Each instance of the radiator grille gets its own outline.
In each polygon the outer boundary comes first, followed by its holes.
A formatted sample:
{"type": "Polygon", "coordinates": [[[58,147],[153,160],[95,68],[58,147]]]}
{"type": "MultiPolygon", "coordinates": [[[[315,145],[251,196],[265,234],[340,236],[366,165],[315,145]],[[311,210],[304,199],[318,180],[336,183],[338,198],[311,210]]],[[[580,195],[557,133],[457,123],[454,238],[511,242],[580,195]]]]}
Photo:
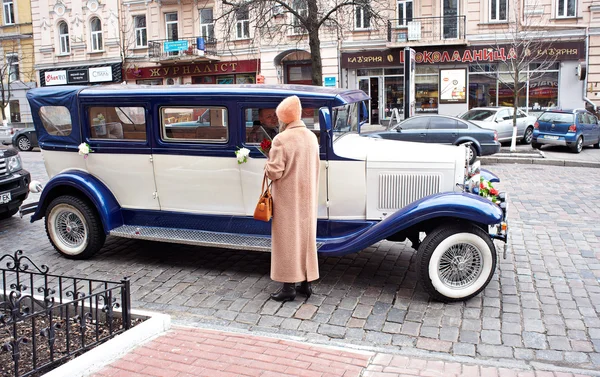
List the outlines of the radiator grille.
{"type": "Polygon", "coordinates": [[[437,174],[379,174],[379,195],[378,210],[400,209],[409,204],[426,196],[440,192],[441,176],[437,174]]]}
{"type": "Polygon", "coordinates": [[[3,176],[7,174],[6,158],[0,158],[0,176],[3,176]]]}

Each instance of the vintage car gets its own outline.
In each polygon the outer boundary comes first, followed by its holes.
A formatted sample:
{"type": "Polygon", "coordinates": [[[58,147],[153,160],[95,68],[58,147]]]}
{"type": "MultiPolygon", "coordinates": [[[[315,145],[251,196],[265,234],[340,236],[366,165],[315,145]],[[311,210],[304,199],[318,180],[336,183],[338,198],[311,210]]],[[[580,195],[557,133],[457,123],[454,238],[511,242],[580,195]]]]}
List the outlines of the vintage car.
{"type": "MultiPolygon", "coordinates": [[[[497,257],[494,238],[506,242],[508,234],[505,195],[498,195],[497,203],[466,190],[470,167],[466,162],[466,149],[462,146],[449,146],[404,142],[362,137],[358,134],[368,96],[363,91],[306,86],[228,85],[158,87],[120,85],[116,86],[36,88],[27,94],[49,178],[38,203],[22,207],[22,214],[33,213],[32,222],[44,218],[49,239],[58,252],[69,258],[88,258],[101,249],[108,235],[120,237],[235,249],[269,251],[271,224],[255,220],[252,216],[260,194],[265,158],[248,137],[249,125],[256,124],[263,109],[273,110],[288,95],[299,95],[303,107],[302,118],[319,139],[321,166],[317,241],[319,254],[337,256],[359,251],[382,240],[402,241],[409,239],[417,252],[418,269],[425,288],[435,299],[450,301],[468,299],[482,291],[494,274],[497,257]],[[207,124],[173,128],[169,124],[195,121],[200,113],[207,124]],[[251,150],[247,163],[238,163],[235,152],[244,147],[251,150]]],[[[497,179],[490,173],[484,172],[490,180],[497,179]]]]}

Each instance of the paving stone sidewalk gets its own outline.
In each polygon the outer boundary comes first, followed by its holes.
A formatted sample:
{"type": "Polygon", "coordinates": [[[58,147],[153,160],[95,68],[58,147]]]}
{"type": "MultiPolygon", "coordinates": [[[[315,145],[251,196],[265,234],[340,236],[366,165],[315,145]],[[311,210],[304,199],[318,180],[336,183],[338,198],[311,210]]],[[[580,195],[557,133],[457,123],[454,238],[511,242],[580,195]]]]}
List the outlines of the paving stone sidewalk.
{"type": "Polygon", "coordinates": [[[171,331],[148,343],[137,348],[98,372],[93,377],[116,377],[120,376],[135,377],[233,377],[237,376],[286,377],[300,376],[305,377],[348,377],[437,376],[452,377],[456,376],[515,377],[582,377],[590,375],[567,372],[537,370],[529,366],[522,368],[499,367],[469,363],[448,362],[432,359],[320,346],[307,343],[253,335],[202,329],[176,327],[171,331]]]}

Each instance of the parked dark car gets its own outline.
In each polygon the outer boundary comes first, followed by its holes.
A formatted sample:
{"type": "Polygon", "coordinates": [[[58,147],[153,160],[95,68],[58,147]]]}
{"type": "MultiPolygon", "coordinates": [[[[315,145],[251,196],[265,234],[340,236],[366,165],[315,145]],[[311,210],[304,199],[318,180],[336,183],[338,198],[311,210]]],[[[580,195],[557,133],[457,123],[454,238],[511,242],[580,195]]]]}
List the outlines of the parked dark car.
{"type": "Polygon", "coordinates": [[[499,152],[500,148],[500,144],[498,141],[498,135],[496,131],[482,128],[468,121],[455,117],[439,115],[425,115],[412,117],[399,123],[386,131],[365,134],[365,136],[404,141],[434,143],[458,145],[462,144],[469,143],[469,162],[473,163],[477,156],[490,155],[499,152]]]}
{"type": "Polygon", "coordinates": [[[598,123],[598,119],[591,113],[583,109],[577,109],[575,110],[548,110],[541,114],[534,126],[534,130],[532,142],[532,147],[539,149],[543,144],[569,146],[574,153],[580,153],[585,145],[592,145],[596,148],[600,148],[600,127],[598,123]]]}
{"type": "Polygon", "coordinates": [[[27,197],[29,193],[30,173],[23,169],[21,160],[17,150],[13,148],[0,145],[0,220],[11,217],[18,212],[20,206],[27,197]]]}
{"type": "Polygon", "coordinates": [[[13,135],[12,142],[13,146],[17,148],[21,151],[31,151],[34,147],[38,147],[38,142],[36,133],[35,128],[31,127],[31,128],[22,129],[18,131],[13,135]]]}

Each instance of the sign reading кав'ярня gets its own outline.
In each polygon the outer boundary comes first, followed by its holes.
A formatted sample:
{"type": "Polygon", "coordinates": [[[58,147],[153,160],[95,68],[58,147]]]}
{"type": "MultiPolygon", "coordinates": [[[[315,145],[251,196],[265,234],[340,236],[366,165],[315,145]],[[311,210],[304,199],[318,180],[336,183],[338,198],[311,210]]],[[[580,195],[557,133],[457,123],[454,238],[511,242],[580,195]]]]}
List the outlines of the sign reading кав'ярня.
{"type": "MultiPolygon", "coordinates": [[[[492,47],[484,46],[456,47],[415,47],[416,53],[415,59],[417,64],[451,64],[480,62],[485,63],[501,62],[517,58],[522,53],[531,55],[531,61],[545,59],[549,56],[553,58],[556,57],[557,61],[584,59],[585,47],[583,40],[572,42],[559,42],[543,46],[535,50],[519,51],[509,45],[492,47]]],[[[364,68],[387,67],[396,67],[403,64],[403,49],[371,50],[352,53],[342,53],[342,59],[341,64],[343,68],[364,68]]]]}

